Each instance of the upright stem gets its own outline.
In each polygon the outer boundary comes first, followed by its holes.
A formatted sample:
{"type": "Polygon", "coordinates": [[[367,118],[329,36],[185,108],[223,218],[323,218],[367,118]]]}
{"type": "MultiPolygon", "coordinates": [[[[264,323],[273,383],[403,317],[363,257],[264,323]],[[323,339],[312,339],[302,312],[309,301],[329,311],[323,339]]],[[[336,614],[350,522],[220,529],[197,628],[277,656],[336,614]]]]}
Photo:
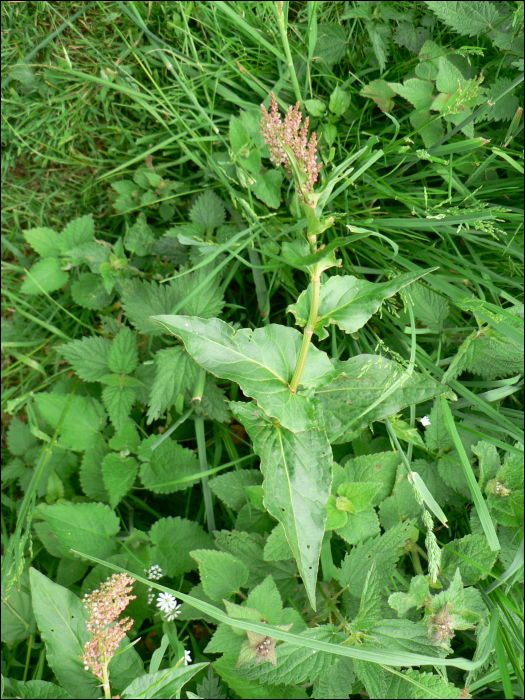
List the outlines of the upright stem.
{"type": "MultiPolygon", "coordinates": [[[[199,460],[201,472],[205,472],[208,470],[204,424],[204,415],[199,415],[195,417],[195,429],[199,460]]],[[[214,515],[212,496],[207,476],[201,477],[208,530],[211,533],[216,529],[214,515]]],[[[194,405],[201,402],[205,384],[206,370],[201,367],[194,387],[192,401],[194,405]]]]}
{"type": "Polygon", "coordinates": [[[282,42],[291,79],[297,101],[302,103],[303,102],[300,89],[291,54],[285,24],[283,8],[283,2],[276,2],[276,15],[282,42]]]}
{"type": "Polygon", "coordinates": [[[290,389],[294,394],[297,390],[305,366],[309,348],[317,319],[319,306],[320,288],[320,272],[316,265],[312,278],[312,295],[310,312],[307,325],[304,331],[302,343],[299,355],[292,379],[290,383],[290,389]]]}

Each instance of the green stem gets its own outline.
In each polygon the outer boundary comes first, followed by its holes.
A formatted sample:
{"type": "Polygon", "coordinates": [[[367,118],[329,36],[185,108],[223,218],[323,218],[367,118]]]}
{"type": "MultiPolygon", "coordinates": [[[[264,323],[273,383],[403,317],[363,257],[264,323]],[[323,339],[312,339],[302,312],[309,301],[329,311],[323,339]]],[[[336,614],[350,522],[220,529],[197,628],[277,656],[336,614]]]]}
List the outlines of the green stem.
{"type": "Polygon", "coordinates": [[[276,13],[277,21],[286,58],[287,65],[297,101],[301,103],[303,102],[300,89],[291,54],[287,34],[283,10],[283,2],[276,2],[276,13]]]}
{"type": "Polygon", "coordinates": [[[305,366],[309,348],[317,319],[319,306],[320,288],[320,273],[316,267],[312,277],[312,298],[310,312],[308,322],[303,335],[303,339],[299,355],[292,379],[290,383],[290,390],[294,393],[296,393],[305,366]]]}
{"type": "MultiPolygon", "coordinates": [[[[204,415],[199,415],[195,417],[195,429],[200,467],[201,472],[208,472],[204,421],[204,415]]],[[[207,524],[210,535],[216,529],[214,515],[212,496],[207,475],[201,477],[207,524]]],[[[194,405],[201,402],[205,384],[206,370],[201,367],[198,376],[196,380],[193,392],[192,403],[194,405]]]]}

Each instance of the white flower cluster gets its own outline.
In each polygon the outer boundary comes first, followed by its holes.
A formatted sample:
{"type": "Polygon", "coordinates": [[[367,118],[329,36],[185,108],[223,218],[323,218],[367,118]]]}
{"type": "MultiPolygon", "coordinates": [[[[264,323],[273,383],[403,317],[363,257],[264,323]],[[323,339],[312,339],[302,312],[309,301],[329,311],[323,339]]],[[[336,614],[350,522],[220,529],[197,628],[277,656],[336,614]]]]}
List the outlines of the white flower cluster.
{"type": "Polygon", "coordinates": [[[180,613],[181,609],[181,604],[176,602],[177,600],[172,594],[163,592],[158,595],[157,601],[157,607],[167,615],[166,620],[169,622],[173,621],[180,613]]]}
{"type": "MultiPolygon", "coordinates": [[[[163,575],[162,569],[159,565],[155,564],[150,567],[149,570],[145,569],[143,570],[147,575],[148,580],[154,580],[158,581],[163,575]]],[[[148,587],[148,605],[152,604],[155,598],[155,594],[153,591],[152,587],[148,587]]]]}

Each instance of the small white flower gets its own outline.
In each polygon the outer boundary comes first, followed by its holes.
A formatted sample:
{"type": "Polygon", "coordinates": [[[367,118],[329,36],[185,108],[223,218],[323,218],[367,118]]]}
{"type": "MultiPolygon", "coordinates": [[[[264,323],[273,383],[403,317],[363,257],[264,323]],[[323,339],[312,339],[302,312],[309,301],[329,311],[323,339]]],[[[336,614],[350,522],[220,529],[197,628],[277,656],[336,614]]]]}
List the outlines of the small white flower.
{"type": "Polygon", "coordinates": [[[421,420],[421,424],[424,426],[428,426],[431,425],[431,422],[428,416],[424,416],[421,420]]]}
{"type": "Polygon", "coordinates": [[[190,652],[187,650],[185,650],[184,659],[184,664],[185,666],[192,662],[192,660],[190,652]]]}
{"type": "Polygon", "coordinates": [[[166,620],[169,622],[173,621],[180,614],[182,605],[179,603],[173,608],[167,616],[166,620]]]}
{"type": "Polygon", "coordinates": [[[171,593],[160,593],[157,599],[157,606],[164,612],[169,613],[176,608],[177,604],[177,600],[171,593]]]}

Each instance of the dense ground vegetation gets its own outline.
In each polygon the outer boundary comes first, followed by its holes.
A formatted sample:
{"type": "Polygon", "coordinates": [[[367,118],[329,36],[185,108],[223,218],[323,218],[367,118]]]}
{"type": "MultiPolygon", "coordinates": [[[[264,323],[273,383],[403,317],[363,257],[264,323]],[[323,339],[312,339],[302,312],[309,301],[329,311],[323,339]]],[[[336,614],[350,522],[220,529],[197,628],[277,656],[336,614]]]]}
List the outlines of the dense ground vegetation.
{"type": "Polygon", "coordinates": [[[518,2],[160,2],[5,2],[2,8],[2,697],[377,698],[523,698],[523,4],[518,2]],[[282,117],[296,102],[295,127],[307,117],[321,169],[313,188],[306,144],[291,140],[275,124],[264,126],[273,92],[282,117]]]}

